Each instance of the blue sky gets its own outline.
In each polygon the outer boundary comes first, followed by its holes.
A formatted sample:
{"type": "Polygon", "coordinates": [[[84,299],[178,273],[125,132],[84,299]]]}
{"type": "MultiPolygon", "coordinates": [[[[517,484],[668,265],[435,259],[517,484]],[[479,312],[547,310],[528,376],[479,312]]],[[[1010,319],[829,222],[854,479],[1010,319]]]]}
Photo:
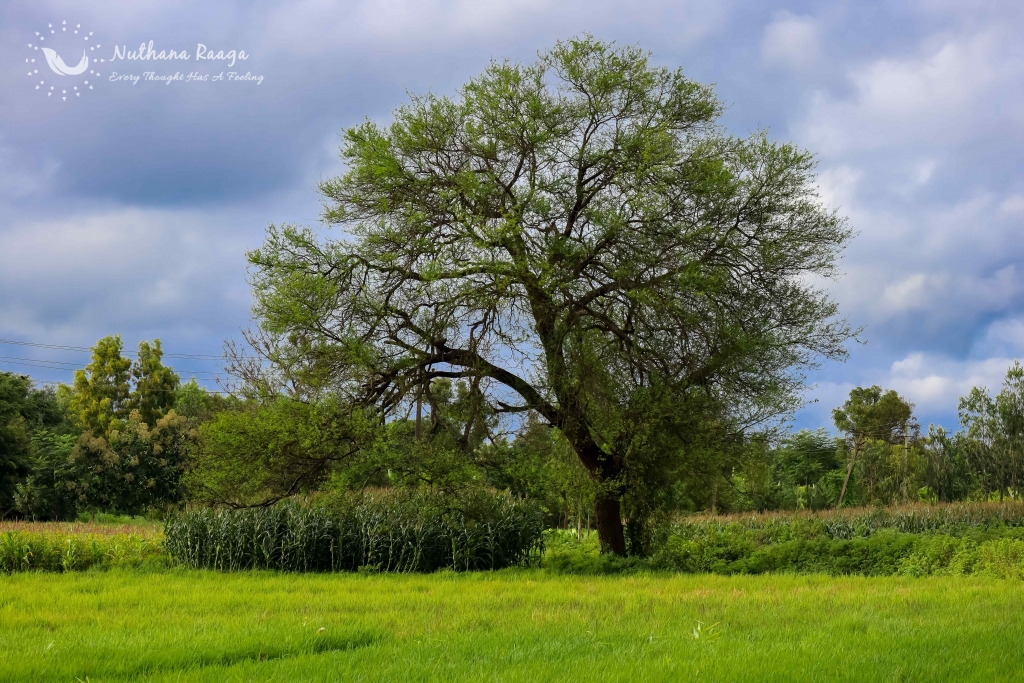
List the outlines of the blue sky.
{"type": "MultiPolygon", "coordinates": [[[[269,222],[315,223],[320,207],[314,183],[341,170],[336,151],[341,130],[366,118],[384,121],[409,92],[451,93],[495,57],[527,61],[556,40],[581,34],[645,46],[659,63],[682,66],[691,77],[713,84],[729,107],[723,121],[737,135],[763,127],[818,154],[821,196],[847,217],[858,235],[844,257],[841,278],[827,285],[852,323],[863,328],[863,344],[852,344],[849,362],[823,366],[807,396],[818,401],[799,414],[798,425],[821,426],[852,386],[876,383],[896,389],[915,403],[921,421],[956,426],[956,398],[975,384],[996,387],[1012,359],[1024,355],[1024,40],[1024,4],[1015,2],[548,2],[537,0],[427,2],[423,0],[257,2],[58,2],[6,0],[0,6],[0,339],[87,347],[104,334],[121,333],[128,345],[159,336],[172,354],[216,354],[250,322],[244,251],[258,245],[269,222]],[[49,72],[38,50],[48,30],[70,66],[81,52],[110,59],[115,44],[133,50],[152,39],[157,50],[245,50],[250,57],[229,70],[225,62],[90,63],[99,76],[62,77],[49,72]],[[111,73],[137,73],[250,72],[264,81],[110,82],[111,73]],[[44,93],[74,81],[84,89],[67,102],[44,93]]],[[[43,380],[67,380],[71,372],[23,365],[25,357],[81,365],[81,353],[0,344],[0,369],[27,371],[43,380]]],[[[176,358],[176,368],[212,378],[216,362],[176,358]]]]}

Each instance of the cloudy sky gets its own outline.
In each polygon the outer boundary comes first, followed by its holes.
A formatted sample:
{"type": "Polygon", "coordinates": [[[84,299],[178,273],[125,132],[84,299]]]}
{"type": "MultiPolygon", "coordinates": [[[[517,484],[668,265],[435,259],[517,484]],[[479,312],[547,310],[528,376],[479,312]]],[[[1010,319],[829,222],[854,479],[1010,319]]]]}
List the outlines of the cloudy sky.
{"type": "MultiPolygon", "coordinates": [[[[897,389],[915,403],[922,422],[956,426],[956,398],[976,383],[996,387],[1012,358],[1024,356],[1024,40],[1024,3],[1010,1],[790,2],[456,0],[166,2],[5,0],[0,6],[0,340],[87,347],[103,335],[120,332],[128,345],[159,336],[172,354],[214,355],[250,321],[244,252],[258,245],[269,222],[315,223],[320,207],[313,187],[318,178],[338,173],[339,131],[366,118],[384,121],[409,92],[451,93],[495,57],[527,61],[558,39],[589,32],[600,38],[643,45],[662,65],[682,65],[690,76],[712,84],[729,107],[724,123],[738,135],[763,127],[818,154],[822,196],[847,217],[858,235],[843,260],[843,276],[830,285],[846,316],[865,331],[846,363],[825,365],[816,375],[798,425],[826,425],[829,412],[853,386],[876,383],[897,389]],[[162,50],[246,51],[247,60],[155,63],[112,61],[115,45],[132,50],[149,41],[162,50]],[[111,76],[143,72],[260,75],[263,80],[123,81],[111,76]],[[82,53],[92,57],[87,73],[60,76],[50,70],[41,48],[51,44],[73,72],[82,53]]],[[[44,380],[64,380],[87,359],[82,353],[0,343],[0,369],[24,371],[44,380]]],[[[212,380],[218,363],[202,358],[178,358],[176,368],[212,380]]]]}

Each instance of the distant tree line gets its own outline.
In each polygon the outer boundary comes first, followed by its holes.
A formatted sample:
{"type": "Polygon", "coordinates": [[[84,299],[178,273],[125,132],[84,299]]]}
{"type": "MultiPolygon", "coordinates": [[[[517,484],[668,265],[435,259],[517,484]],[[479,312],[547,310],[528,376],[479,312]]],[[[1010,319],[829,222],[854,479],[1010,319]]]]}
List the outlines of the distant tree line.
{"type": "Polygon", "coordinates": [[[733,464],[728,475],[733,496],[729,509],[818,509],[848,505],[886,505],[913,502],[1020,499],[1024,491],[1024,369],[1017,361],[1009,368],[1000,391],[994,395],[977,386],[959,400],[958,408],[961,430],[951,433],[941,426],[930,425],[924,435],[913,413],[913,406],[894,391],[884,391],[878,386],[853,389],[846,403],[832,412],[839,437],[829,436],[824,429],[800,431],[781,440],[777,446],[758,448],[756,439],[751,442],[746,461],[733,464]]]}
{"type": "Polygon", "coordinates": [[[179,376],[163,364],[161,342],[140,342],[135,360],[125,358],[120,336],[102,338],[92,349],[91,363],[75,373],[73,384],[37,388],[27,376],[0,371],[0,517],[15,516],[34,519],[73,519],[79,512],[100,511],[134,514],[163,509],[183,500],[182,477],[197,436],[196,427],[203,418],[229,402],[191,382],[182,386],[179,376]]]}

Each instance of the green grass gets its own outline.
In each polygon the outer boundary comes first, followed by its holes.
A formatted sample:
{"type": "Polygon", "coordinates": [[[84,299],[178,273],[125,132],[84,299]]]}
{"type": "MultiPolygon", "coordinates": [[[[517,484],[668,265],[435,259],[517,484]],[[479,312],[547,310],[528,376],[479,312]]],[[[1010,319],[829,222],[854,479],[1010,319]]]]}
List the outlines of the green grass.
{"type": "Polygon", "coordinates": [[[70,574],[22,573],[0,577],[0,680],[305,681],[481,680],[564,681],[874,681],[1019,680],[1024,664],[1024,582],[977,577],[881,578],[775,575],[771,576],[647,575],[601,577],[555,576],[539,570],[411,575],[220,573],[179,570],[151,572],[113,570],[70,574]]]}

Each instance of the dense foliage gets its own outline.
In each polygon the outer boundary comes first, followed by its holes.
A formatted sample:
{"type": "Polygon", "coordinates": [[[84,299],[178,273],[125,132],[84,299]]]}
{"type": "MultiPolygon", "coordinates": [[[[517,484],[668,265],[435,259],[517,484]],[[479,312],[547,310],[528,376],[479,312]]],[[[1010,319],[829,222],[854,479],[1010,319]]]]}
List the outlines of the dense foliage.
{"type": "Polygon", "coordinates": [[[598,556],[595,539],[557,533],[549,538],[545,565],[557,572],[601,573],[640,569],[731,574],[749,574],[777,572],[882,575],[981,574],[1012,578],[1024,578],[1024,502],[1001,504],[962,504],[885,509],[868,509],[811,513],[780,513],[744,516],[692,518],[664,527],[650,558],[621,561],[598,556]]]}
{"type": "Polygon", "coordinates": [[[121,338],[114,336],[98,340],[88,365],[75,373],[73,385],[35,390],[29,378],[0,372],[0,517],[19,516],[34,519],[73,519],[81,510],[133,514],[178,503],[185,497],[181,482],[197,435],[195,427],[210,415],[210,407],[224,407],[193,382],[180,387],[178,375],[163,364],[161,342],[140,342],[135,360],[123,357],[121,338]],[[174,408],[180,397],[185,414],[178,414],[174,408]]]}
{"type": "Polygon", "coordinates": [[[46,467],[47,451],[57,449],[67,455],[70,449],[67,445],[68,435],[60,433],[64,423],[64,412],[54,391],[34,388],[30,378],[7,372],[0,372],[0,519],[17,511],[19,488],[26,478],[46,467]]]}
{"type": "Polygon", "coordinates": [[[542,544],[542,518],[536,506],[508,495],[481,493],[458,500],[425,492],[402,494],[380,492],[357,496],[336,496],[311,507],[294,504],[238,510],[199,510],[176,513],[167,520],[164,543],[174,561],[189,567],[225,570],[270,569],[289,571],[432,571],[444,568],[466,571],[521,566],[538,559],[542,544]]]}

